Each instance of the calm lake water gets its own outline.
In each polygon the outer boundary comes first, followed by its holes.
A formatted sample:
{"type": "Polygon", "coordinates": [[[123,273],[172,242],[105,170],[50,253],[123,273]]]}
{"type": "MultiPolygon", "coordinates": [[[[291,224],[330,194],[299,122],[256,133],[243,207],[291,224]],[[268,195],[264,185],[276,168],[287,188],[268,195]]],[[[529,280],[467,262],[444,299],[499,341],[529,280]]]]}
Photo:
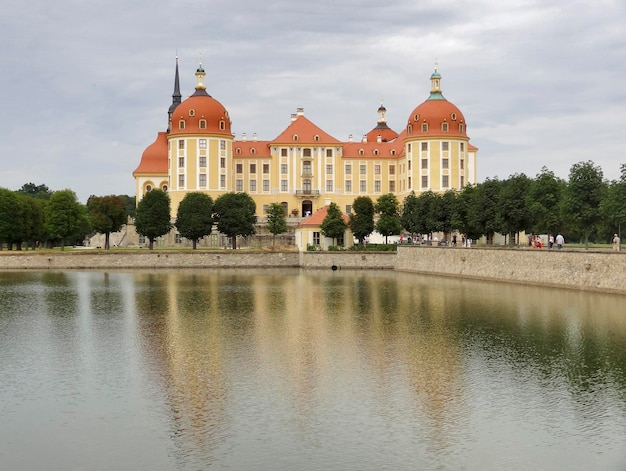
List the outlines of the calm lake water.
{"type": "Polygon", "coordinates": [[[430,277],[390,272],[304,271],[274,270],[67,272],[0,272],[0,469],[14,470],[626,470],[626,297],[621,296],[430,277]]]}

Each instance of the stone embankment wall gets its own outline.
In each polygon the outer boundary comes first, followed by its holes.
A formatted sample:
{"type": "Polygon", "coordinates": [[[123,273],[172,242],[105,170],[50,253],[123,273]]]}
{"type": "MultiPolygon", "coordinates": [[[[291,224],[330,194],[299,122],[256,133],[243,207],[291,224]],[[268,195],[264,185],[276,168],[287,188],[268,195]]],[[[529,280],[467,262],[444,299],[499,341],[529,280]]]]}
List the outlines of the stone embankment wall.
{"type": "Polygon", "coordinates": [[[269,252],[238,250],[184,252],[180,251],[84,252],[47,253],[33,252],[0,252],[0,269],[71,269],[196,268],[276,268],[299,267],[307,269],[386,269],[425,274],[459,277],[600,291],[626,294],[626,253],[581,251],[514,249],[429,247],[400,245],[397,253],[389,252],[269,252]]]}
{"type": "Polygon", "coordinates": [[[432,274],[519,283],[621,293],[626,294],[626,253],[556,250],[537,249],[449,248],[445,247],[433,248],[414,246],[399,246],[395,270],[426,274],[432,274]]]}
{"type": "Polygon", "coordinates": [[[277,253],[238,251],[209,251],[186,252],[147,251],[129,252],[93,252],[89,251],[81,252],[49,253],[25,252],[8,255],[6,252],[0,255],[0,269],[104,269],[127,268],[245,268],[299,267],[298,252],[277,253]]]}

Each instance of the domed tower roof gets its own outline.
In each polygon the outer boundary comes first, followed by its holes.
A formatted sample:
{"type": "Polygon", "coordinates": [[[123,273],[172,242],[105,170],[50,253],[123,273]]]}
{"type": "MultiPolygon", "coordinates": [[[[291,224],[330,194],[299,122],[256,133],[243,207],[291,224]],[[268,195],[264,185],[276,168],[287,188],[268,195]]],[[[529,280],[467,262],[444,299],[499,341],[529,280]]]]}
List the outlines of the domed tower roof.
{"type": "Polygon", "coordinates": [[[378,142],[379,138],[381,142],[387,142],[395,140],[399,135],[389,127],[386,122],[386,109],[383,104],[381,99],[381,103],[378,109],[378,122],[376,127],[366,134],[366,142],[378,142]]]}
{"type": "Polygon", "coordinates": [[[231,121],[227,110],[221,103],[209,95],[206,91],[204,79],[206,74],[200,63],[196,73],[196,84],[194,94],[185,100],[174,109],[171,115],[170,135],[175,135],[199,133],[214,134],[221,134],[226,136],[232,137],[231,126],[231,121]]]}
{"type": "Polygon", "coordinates": [[[421,104],[416,107],[408,117],[407,126],[407,139],[429,136],[467,137],[466,129],[467,128],[464,116],[457,106],[450,102],[443,96],[441,88],[441,76],[436,68],[434,72],[431,76],[431,90],[429,98],[421,104]]]}

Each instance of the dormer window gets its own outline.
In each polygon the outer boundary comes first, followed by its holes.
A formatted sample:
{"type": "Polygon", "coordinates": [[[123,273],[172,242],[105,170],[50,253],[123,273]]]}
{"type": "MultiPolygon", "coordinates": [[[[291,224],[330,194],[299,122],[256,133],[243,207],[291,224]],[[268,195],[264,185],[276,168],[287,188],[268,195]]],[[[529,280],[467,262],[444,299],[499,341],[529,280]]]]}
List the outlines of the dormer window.
{"type": "Polygon", "coordinates": [[[194,117],[195,115],[195,111],[194,109],[190,109],[188,113],[190,117],[194,117]]]}
{"type": "Polygon", "coordinates": [[[379,153],[378,149],[374,149],[373,154],[377,156],[379,155],[379,153]]]}
{"type": "Polygon", "coordinates": [[[451,116],[451,120],[456,121],[457,117],[456,113],[452,113],[451,116]]]}
{"type": "Polygon", "coordinates": [[[459,132],[462,132],[460,133],[464,132],[464,126],[463,124],[459,124],[459,132]]]}
{"type": "Polygon", "coordinates": [[[414,121],[417,121],[415,122],[419,121],[419,114],[415,114],[414,117],[414,121]]]}
{"type": "Polygon", "coordinates": [[[298,141],[298,135],[296,134],[295,133],[292,137],[293,141],[296,142],[298,141]]]}
{"type": "Polygon", "coordinates": [[[360,156],[364,155],[364,151],[363,149],[359,149],[359,155],[362,155],[360,156]]]}
{"type": "Polygon", "coordinates": [[[393,157],[394,155],[395,157],[396,153],[395,149],[391,149],[390,153],[393,157]]]}
{"type": "Polygon", "coordinates": [[[241,148],[237,147],[236,150],[236,152],[237,154],[241,154],[241,148]]]}
{"type": "Polygon", "coordinates": [[[250,152],[252,153],[250,154],[254,154],[256,153],[256,149],[255,148],[251,148],[250,152]]]}
{"type": "Polygon", "coordinates": [[[422,123],[421,128],[423,133],[424,132],[428,132],[428,123],[422,123]]]}
{"type": "Polygon", "coordinates": [[[319,135],[315,135],[314,137],[314,141],[317,142],[321,139],[320,138],[319,135]]]}
{"type": "Polygon", "coordinates": [[[412,134],[412,126],[413,125],[409,124],[407,126],[407,134],[412,134]]]}
{"type": "Polygon", "coordinates": [[[222,120],[220,120],[219,125],[219,129],[223,131],[224,129],[225,131],[225,122],[222,120]]]}
{"type": "Polygon", "coordinates": [[[185,129],[185,122],[184,120],[180,120],[179,123],[179,129],[181,130],[185,129]]]}
{"type": "Polygon", "coordinates": [[[199,128],[202,129],[206,129],[206,120],[202,119],[199,122],[199,128]]]}
{"type": "Polygon", "coordinates": [[[442,123],[442,132],[448,132],[448,124],[449,123],[446,122],[442,123]]]}

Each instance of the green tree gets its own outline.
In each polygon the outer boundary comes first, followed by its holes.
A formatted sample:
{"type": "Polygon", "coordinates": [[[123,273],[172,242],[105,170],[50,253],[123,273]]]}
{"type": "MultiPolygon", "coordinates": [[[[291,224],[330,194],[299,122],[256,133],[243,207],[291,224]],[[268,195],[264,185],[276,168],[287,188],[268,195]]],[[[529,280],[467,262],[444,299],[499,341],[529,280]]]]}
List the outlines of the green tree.
{"type": "Polygon", "coordinates": [[[43,184],[39,185],[35,185],[35,184],[31,182],[23,185],[17,192],[24,195],[30,196],[37,199],[49,200],[53,193],[47,186],[43,184]]]}
{"type": "MultiPolygon", "coordinates": [[[[513,246],[517,236],[520,232],[529,228],[531,221],[531,214],[527,202],[527,197],[531,183],[530,179],[525,174],[516,174],[503,181],[496,209],[496,216],[498,224],[501,233],[509,235],[509,245],[513,246]]],[[[517,239],[519,244],[519,236],[517,239]]]]}
{"type": "Polygon", "coordinates": [[[100,197],[91,195],[87,202],[87,207],[93,229],[97,232],[105,234],[105,250],[109,250],[110,246],[110,233],[119,231],[127,221],[126,203],[122,197],[113,195],[100,197]]]}
{"type": "Polygon", "coordinates": [[[288,230],[286,218],[286,211],[284,206],[278,202],[274,202],[269,205],[267,212],[267,225],[269,232],[273,235],[272,240],[272,246],[275,246],[275,241],[276,235],[285,233],[288,230]]]}
{"type": "Polygon", "coordinates": [[[175,225],[179,233],[184,237],[192,241],[193,251],[197,246],[197,241],[203,237],[211,234],[213,225],[213,219],[212,215],[213,209],[213,200],[209,195],[199,192],[192,192],[187,193],[179,205],[177,212],[177,217],[175,225]]]}
{"type": "Polygon", "coordinates": [[[122,198],[126,205],[126,212],[129,217],[134,218],[136,213],[136,199],[134,196],[124,195],[117,195],[121,198],[122,198]]]}
{"type": "Polygon", "coordinates": [[[568,183],[564,190],[562,208],[562,215],[565,220],[570,222],[573,228],[584,236],[585,249],[588,249],[589,236],[601,220],[600,205],[606,192],[607,186],[603,180],[603,173],[600,167],[596,165],[591,161],[575,163],[570,170],[568,183]]]}
{"type": "Polygon", "coordinates": [[[217,230],[231,238],[231,244],[233,249],[237,249],[236,236],[247,236],[255,234],[255,226],[257,219],[255,214],[256,210],[256,204],[252,198],[246,193],[239,193],[231,192],[219,196],[216,200],[213,209],[214,220],[217,224],[217,230]]]}
{"type": "Polygon", "coordinates": [[[146,194],[137,206],[135,221],[136,229],[137,233],[148,238],[149,242],[149,249],[153,251],[154,241],[155,239],[166,234],[171,230],[172,226],[170,218],[170,198],[168,194],[162,190],[158,189],[154,189],[146,193],[146,194]]]}
{"type": "Polygon", "coordinates": [[[333,239],[333,245],[337,245],[335,241],[344,234],[347,227],[347,224],[343,217],[342,213],[337,203],[331,202],[327,210],[327,214],[321,224],[321,232],[325,237],[329,237],[333,239]]]}
{"type": "Polygon", "coordinates": [[[530,226],[526,229],[531,229],[533,233],[541,233],[545,232],[555,234],[562,230],[562,224],[560,212],[561,199],[563,190],[566,185],[564,181],[556,178],[553,172],[544,167],[535,179],[531,181],[526,200],[531,219],[530,226]]]}
{"type": "Polygon", "coordinates": [[[479,218],[479,213],[476,201],[477,197],[477,186],[468,184],[458,193],[456,200],[455,209],[452,221],[453,226],[470,239],[478,239],[482,234],[479,218]]]}
{"type": "Polygon", "coordinates": [[[402,227],[400,216],[399,203],[395,195],[390,193],[379,196],[375,206],[376,211],[380,214],[376,223],[376,229],[381,235],[385,237],[385,243],[388,243],[388,236],[393,235],[398,235],[401,233],[402,227]]]}
{"type": "Polygon", "coordinates": [[[12,250],[13,241],[19,238],[21,228],[23,212],[22,204],[16,193],[7,189],[0,188],[0,251],[2,248],[2,243],[6,241],[8,250],[12,250]]]}
{"type": "Polygon", "coordinates": [[[349,226],[353,234],[357,239],[361,245],[364,244],[364,240],[374,231],[375,226],[374,221],[375,209],[374,204],[371,198],[367,196],[360,196],[355,199],[352,206],[353,213],[349,215],[349,226]]]}
{"type": "Polygon", "coordinates": [[[21,250],[21,242],[26,242],[34,251],[37,241],[41,241],[44,235],[44,208],[45,200],[39,199],[21,194],[17,194],[21,201],[23,211],[22,226],[22,236],[17,250],[21,250]]]}
{"type": "Polygon", "coordinates": [[[497,178],[491,179],[487,178],[483,183],[477,185],[474,203],[472,210],[475,214],[473,219],[477,221],[479,230],[481,234],[486,236],[488,245],[492,245],[495,232],[501,232],[501,228],[498,223],[497,212],[498,201],[501,188],[501,182],[497,178]]]}
{"type": "Polygon", "coordinates": [[[613,232],[617,232],[621,239],[621,228],[626,226],[626,164],[621,164],[620,168],[621,172],[619,180],[610,183],[607,194],[600,206],[601,212],[604,218],[610,226],[613,232]]]}
{"type": "Polygon", "coordinates": [[[85,226],[85,212],[84,208],[78,201],[74,192],[68,189],[55,192],[50,198],[46,210],[45,220],[48,233],[53,240],[60,240],[61,250],[64,250],[65,243],[69,238],[74,239],[84,236],[83,230],[89,229],[85,226]]]}

